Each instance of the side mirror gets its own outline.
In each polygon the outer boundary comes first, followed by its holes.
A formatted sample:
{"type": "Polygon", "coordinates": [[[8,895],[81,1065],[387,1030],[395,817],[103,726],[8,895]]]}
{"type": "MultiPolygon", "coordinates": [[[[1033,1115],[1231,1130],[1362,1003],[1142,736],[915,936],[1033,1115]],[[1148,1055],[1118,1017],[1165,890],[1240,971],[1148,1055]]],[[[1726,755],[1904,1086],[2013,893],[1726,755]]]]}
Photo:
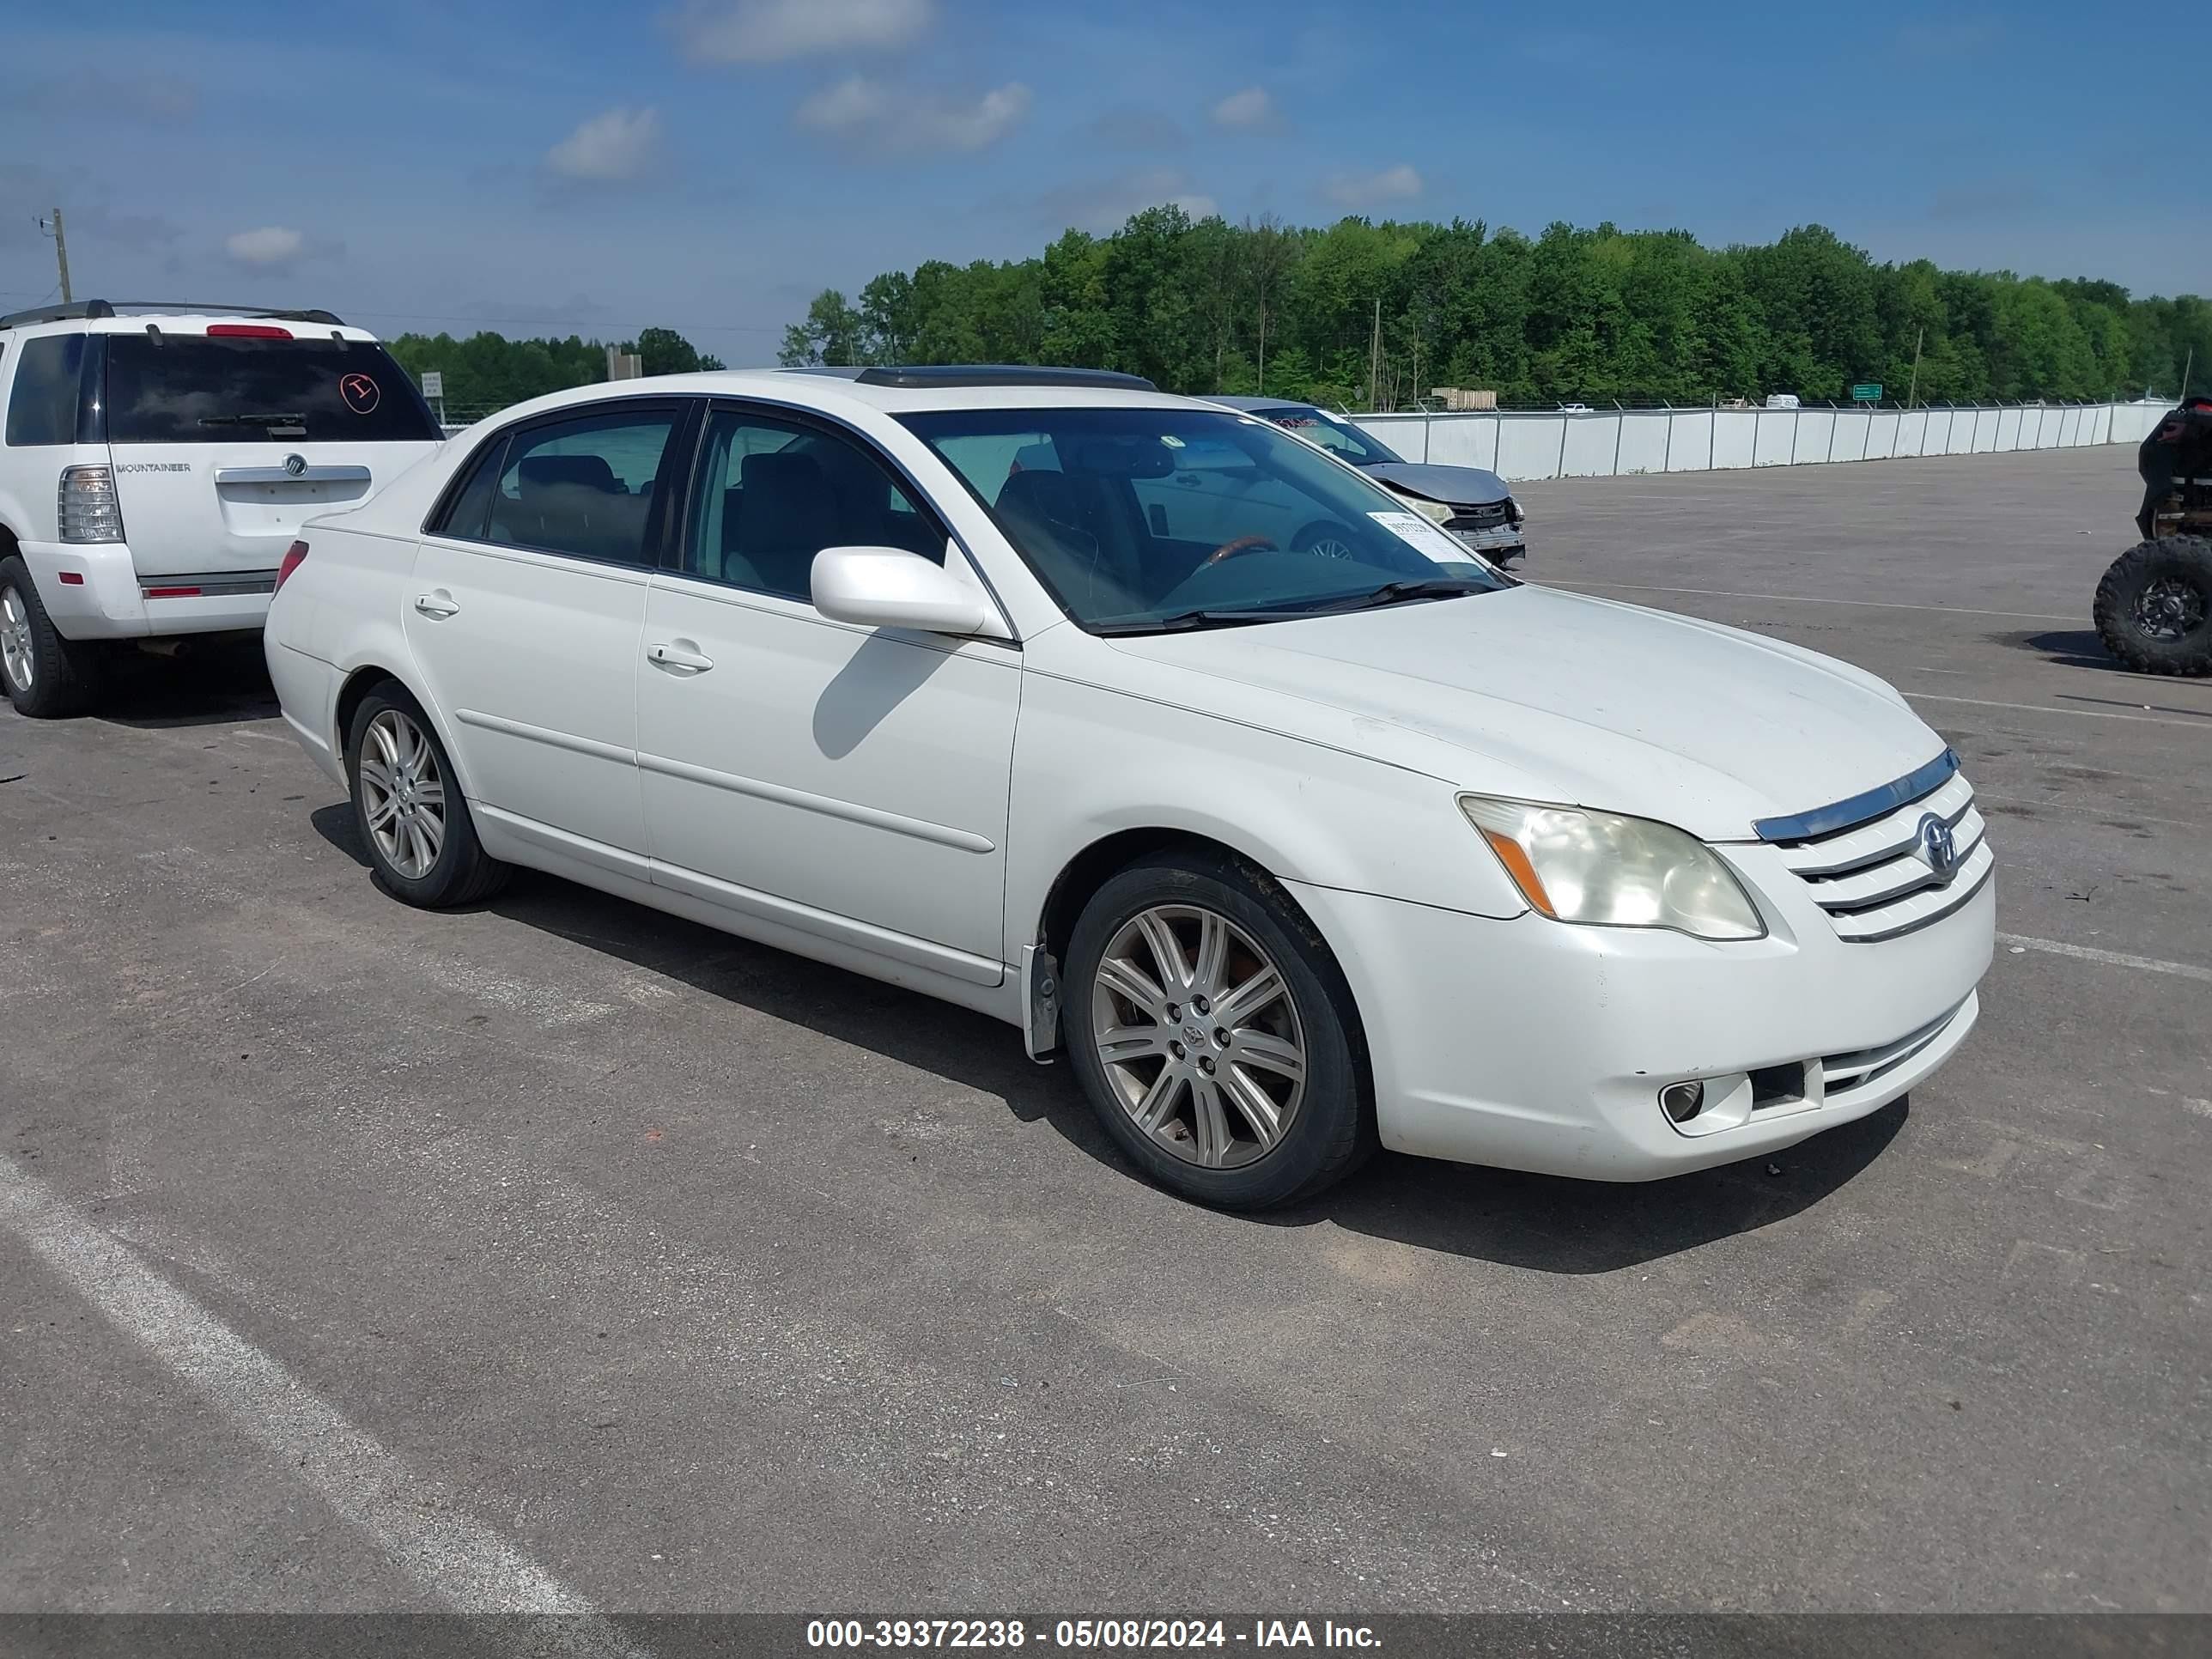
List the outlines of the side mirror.
{"type": "Polygon", "coordinates": [[[811,597],[817,610],[831,619],[870,628],[896,628],[956,635],[975,635],[983,630],[989,617],[983,599],[941,567],[908,550],[879,546],[846,546],[824,549],[817,553],[811,568],[811,597]]]}

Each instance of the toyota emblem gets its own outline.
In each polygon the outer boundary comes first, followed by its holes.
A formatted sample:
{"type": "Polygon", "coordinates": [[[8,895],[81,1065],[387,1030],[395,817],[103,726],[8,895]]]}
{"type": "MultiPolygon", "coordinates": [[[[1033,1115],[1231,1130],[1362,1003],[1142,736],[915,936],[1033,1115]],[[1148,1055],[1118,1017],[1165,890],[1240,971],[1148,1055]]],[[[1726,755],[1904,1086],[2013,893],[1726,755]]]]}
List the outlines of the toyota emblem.
{"type": "Polygon", "coordinates": [[[283,463],[284,471],[290,477],[298,477],[304,474],[307,465],[304,457],[296,453],[286,456],[283,463]]]}
{"type": "Polygon", "coordinates": [[[1920,854],[1939,881],[1948,884],[1957,872],[1958,859],[1954,836],[1950,825],[1938,816],[1929,813],[1923,817],[1917,830],[1920,854]]]}

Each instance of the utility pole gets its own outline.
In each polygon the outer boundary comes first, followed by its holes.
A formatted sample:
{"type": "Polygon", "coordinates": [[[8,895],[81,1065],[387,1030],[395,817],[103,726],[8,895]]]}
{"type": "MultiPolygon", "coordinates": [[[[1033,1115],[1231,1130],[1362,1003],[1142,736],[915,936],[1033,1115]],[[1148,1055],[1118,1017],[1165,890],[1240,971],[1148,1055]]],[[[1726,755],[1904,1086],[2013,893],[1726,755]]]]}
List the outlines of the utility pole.
{"type": "Polygon", "coordinates": [[[40,230],[52,234],[56,245],[61,301],[66,305],[73,301],[66,250],[65,232],[62,209],[58,205],[52,210],[50,217],[41,218],[36,222],[40,230]]]}
{"type": "Polygon", "coordinates": [[[1924,338],[1924,327],[1917,332],[1915,356],[1912,367],[1908,401],[1908,410],[1912,407],[1917,398],[1917,378],[1921,359],[1922,344],[1924,338]]]}
{"type": "Polygon", "coordinates": [[[1381,347],[1380,301],[1379,295],[1375,301],[1373,331],[1370,352],[1370,409],[1379,410],[1381,406],[1380,374],[1381,347]]]}
{"type": "Polygon", "coordinates": [[[2182,378],[2179,401],[2185,403],[2188,394],[2188,387],[2193,366],[2193,344],[2190,349],[2185,361],[2184,374],[2182,378]]]}

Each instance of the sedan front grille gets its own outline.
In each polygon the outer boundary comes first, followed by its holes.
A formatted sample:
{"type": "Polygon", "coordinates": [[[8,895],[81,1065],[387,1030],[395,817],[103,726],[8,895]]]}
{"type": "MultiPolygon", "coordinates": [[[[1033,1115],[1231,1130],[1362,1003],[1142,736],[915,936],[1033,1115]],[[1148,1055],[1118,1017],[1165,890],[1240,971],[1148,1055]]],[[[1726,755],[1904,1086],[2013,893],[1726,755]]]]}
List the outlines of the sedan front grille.
{"type": "Polygon", "coordinates": [[[1446,521],[1445,528],[1455,531],[1472,531],[1493,529],[1504,524],[1508,516],[1508,507],[1504,501],[1473,505],[1453,505],[1453,516],[1446,521]]]}
{"type": "Polygon", "coordinates": [[[1776,844],[1784,864],[1803,882],[1842,939],[1873,944],[1929,926],[1964,906],[1988,880],[1995,863],[1971,787],[1948,752],[1942,761],[1865,798],[1875,816],[1849,818],[1850,802],[1796,819],[1763,821],[1758,827],[1763,838],[1776,844]],[[1953,854],[1947,867],[1940,865],[1929,842],[1942,843],[1943,834],[1930,835],[1930,819],[1947,831],[1953,854]]]}

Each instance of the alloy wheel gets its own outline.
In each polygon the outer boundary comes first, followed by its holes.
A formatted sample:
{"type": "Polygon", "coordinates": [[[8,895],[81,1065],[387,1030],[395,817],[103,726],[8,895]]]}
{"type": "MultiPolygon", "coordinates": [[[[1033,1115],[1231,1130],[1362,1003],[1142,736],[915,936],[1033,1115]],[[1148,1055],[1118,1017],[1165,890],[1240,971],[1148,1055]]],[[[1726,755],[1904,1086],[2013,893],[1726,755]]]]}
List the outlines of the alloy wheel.
{"type": "Polygon", "coordinates": [[[434,749],[418,724],[399,708],[379,710],[364,732],[358,764],[366,827],[388,865],[400,876],[414,881],[426,877],[436,862],[446,836],[446,789],[434,749]]]}
{"type": "Polygon", "coordinates": [[[2170,574],[2148,582],[2137,598],[2135,607],[2136,623],[2146,636],[2171,642],[2188,638],[2206,621],[2206,595],[2195,583],[2170,574]]]}
{"type": "Polygon", "coordinates": [[[19,591],[12,585],[0,591],[0,662],[10,684],[19,691],[27,692],[33,688],[35,669],[28,607],[19,591]]]}
{"type": "Polygon", "coordinates": [[[1298,1012],[1281,969],[1248,933],[1218,913],[1194,906],[1165,905],[1142,910],[1117,930],[1101,957],[1091,993],[1092,1042],[1110,1091],[1139,1131],[1178,1159],[1208,1169],[1235,1169],[1268,1156],[1292,1127],[1304,1093],[1308,1058],[1298,1012]]]}

